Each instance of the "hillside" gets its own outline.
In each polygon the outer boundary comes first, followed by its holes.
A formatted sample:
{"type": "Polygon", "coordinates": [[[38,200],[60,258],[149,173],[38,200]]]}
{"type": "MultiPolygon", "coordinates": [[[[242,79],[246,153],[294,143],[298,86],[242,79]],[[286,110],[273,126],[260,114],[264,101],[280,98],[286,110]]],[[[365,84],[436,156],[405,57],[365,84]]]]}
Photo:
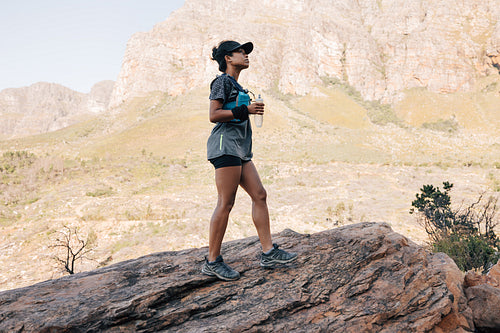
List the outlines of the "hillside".
{"type": "MultiPolygon", "coordinates": [[[[216,201],[212,166],[205,160],[206,140],[213,125],[208,122],[208,84],[218,70],[209,58],[211,48],[223,38],[255,42],[250,69],[239,78],[243,85],[264,96],[267,109],[263,127],[254,131],[254,161],[268,192],[273,233],[290,227],[300,233],[310,233],[363,221],[388,222],[394,230],[423,245],[427,236],[408,213],[412,200],[423,184],[440,185],[444,180],[455,184],[452,196],[456,205],[473,202],[479,194],[500,195],[500,76],[498,72],[500,43],[499,11],[496,1],[433,2],[422,0],[406,3],[399,0],[326,2],[322,0],[238,1],[240,24],[233,25],[235,11],[217,1],[187,0],[184,6],[148,32],[135,34],[129,41],[119,77],[111,92],[112,82],[98,84],[87,97],[56,85],[38,84],[17,90],[5,90],[0,93],[0,175],[0,267],[0,290],[24,286],[65,274],[53,258],[60,254],[54,244],[66,226],[77,227],[80,237],[95,236],[97,245],[87,260],[77,264],[77,272],[92,269],[155,252],[206,246],[208,239],[208,222],[216,201]]],[[[240,239],[254,234],[248,197],[241,191],[232,214],[225,240],[240,239]]]]}
{"type": "MultiPolygon", "coordinates": [[[[52,246],[65,225],[78,226],[82,237],[94,233],[97,237],[97,246],[90,259],[77,265],[78,271],[85,270],[155,252],[203,246],[207,244],[208,221],[216,200],[212,168],[205,158],[206,139],[212,127],[207,116],[208,89],[203,88],[176,97],[158,93],[135,99],[81,123],[47,134],[0,142],[0,163],[3,167],[0,189],[0,263],[5,269],[0,272],[0,289],[24,286],[64,274],[53,259],[57,252],[52,246]]],[[[422,244],[426,236],[408,213],[411,202],[421,186],[428,183],[438,185],[447,180],[455,184],[454,203],[470,202],[483,192],[495,195],[500,191],[499,145],[498,137],[470,131],[460,126],[452,131],[389,124],[379,125],[370,120],[370,112],[383,110],[358,101],[357,97],[340,87],[327,83],[318,87],[324,97],[282,95],[269,91],[263,94],[268,108],[263,128],[254,130],[255,162],[268,191],[273,233],[292,227],[298,232],[310,233],[361,221],[388,221],[395,230],[422,244]],[[330,113],[318,113],[316,108],[323,103],[336,106],[330,113]],[[355,117],[337,117],[357,109],[355,117]]],[[[232,214],[226,240],[243,238],[254,234],[248,197],[241,191],[232,214]]]]}

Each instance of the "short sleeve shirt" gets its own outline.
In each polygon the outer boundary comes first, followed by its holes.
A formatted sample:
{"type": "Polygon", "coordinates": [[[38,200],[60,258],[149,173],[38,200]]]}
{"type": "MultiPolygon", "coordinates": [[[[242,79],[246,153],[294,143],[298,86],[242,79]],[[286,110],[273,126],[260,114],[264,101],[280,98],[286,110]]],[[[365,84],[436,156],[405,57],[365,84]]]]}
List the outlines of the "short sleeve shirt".
{"type": "Polygon", "coordinates": [[[222,100],[224,104],[235,101],[238,94],[238,90],[234,86],[230,79],[225,75],[221,75],[214,80],[211,85],[211,90],[209,100],[222,100]]]}
{"type": "MultiPolygon", "coordinates": [[[[225,155],[237,156],[243,160],[249,160],[253,157],[252,148],[252,131],[249,120],[243,121],[233,121],[217,123],[214,127],[207,141],[207,158],[211,159],[225,155]]],[[[237,101],[238,94],[240,93],[227,75],[222,75],[213,80],[211,84],[210,100],[222,100],[223,107],[227,104],[237,101]]]]}

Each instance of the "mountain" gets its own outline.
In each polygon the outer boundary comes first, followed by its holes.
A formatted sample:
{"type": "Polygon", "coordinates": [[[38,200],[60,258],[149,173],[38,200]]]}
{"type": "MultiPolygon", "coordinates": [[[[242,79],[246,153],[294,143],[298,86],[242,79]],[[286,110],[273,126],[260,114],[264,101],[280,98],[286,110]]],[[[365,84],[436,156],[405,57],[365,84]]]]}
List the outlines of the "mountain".
{"type": "Polygon", "coordinates": [[[229,4],[216,0],[186,0],[184,6],[172,13],[167,20],[158,24],[150,31],[135,34],[128,42],[122,68],[113,92],[111,105],[116,106],[132,97],[155,91],[178,95],[196,87],[207,85],[217,73],[217,66],[210,60],[211,48],[223,39],[235,39],[241,42],[252,41],[256,47],[251,55],[251,68],[241,76],[243,82],[260,92],[272,89],[284,94],[321,95],[316,86],[321,85],[324,79],[333,80],[352,87],[366,100],[391,104],[403,100],[414,89],[423,89],[435,93],[471,92],[482,77],[498,75],[500,54],[500,7],[497,0],[476,1],[468,0],[458,2],[450,0],[433,1],[425,0],[408,1],[398,0],[363,1],[347,0],[336,1],[318,0],[235,0],[229,4]]]}
{"type": "MultiPolygon", "coordinates": [[[[454,203],[473,203],[479,194],[498,196],[500,189],[500,112],[500,77],[495,66],[497,58],[484,56],[485,65],[467,91],[436,92],[425,86],[400,91],[405,96],[389,105],[367,99],[353,84],[351,70],[346,71],[348,79],[319,75],[318,81],[303,95],[287,93],[278,79],[294,61],[308,67],[330,47],[311,48],[317,56],[301,61],[303,49],[290,60],[292,42],[302,44],[289,30],[293,23],[288,19],[291,12],[303,21],[310,14],[318,15],[318,21],[331,19],[310,6],[314,3],[338,7],[341,3],[296,1],[249,2],[236,11],[213,2],[187,1],[183,7],[150,32],[135,35],[129,42],[119,83],[113,90],[119,104],[99,113],[86,112],[77,123],[52,132],[0,141],[0,267],[0,290],[22,287],[64,275],[54,258],[63,255],[53,245],[66,226],[78,228],[79,233],[97,235],[98,244],[92,257],[76,266],[79,272],[157,252],[205,246],[208,242],[208,222],[217,199],[212,167],[206,159],[206,140],[213,126],[208,119],[208,82],[216,75],[217,67],[208,57],[211,47],[224,37],[256,42],[250,69],[242,73],[241,83],[258,93],[263,92],[266,105],[264,126],[253,131],[254,162],[269,194],[270,215],[274,232],[290,227],[301,233],[310,233],[357,222],[388,221],[394,230],[419,243],[427,241],[425,230],[408,213],[415,194],[423,184],[441,185],[444,180],[454,183],[454,203]],[[228,28],[208,35],[207,21],[228,28]],[[244,24],[249,19],[260,29],[259,35],[244,24]],[[241,28],[230,18],[242,14],[241,28]],[[231,36],[222,36],[232,25],[235,29],[231,36]],[[245,33],[243,28],[260,37],[260,41],[245,33]],[[290,44],[286,54],[277,46],[290,44]]],[[[239,190],[225,239],[234,240],[254,235],[249,198],[239,190]]],[[[97,103],[84,103],[85,95],[58,95],[67,109],[50,108],[56,113],[75,112],[97,103]]],[[[433,13],[436,3],[422,3],[422,7],[433,13]]],[[[483,2],[470,10],[470,15],[492,2],[483,2]]],[[[442,11],[456,11],[441,0],[442,11]]],[[[443,26],[436,23],[428,29],[436,29],[436,37],[443,26]]],[[[378,0],[376,11],[381,5],[387,15],[386,2],[378,0]]],[[[45,127],[55,117],[48,112],[45,127]]],[[[342,23],[350,13],[345,13],[337,18],[342,23]]],[[[469,2],[463,1],[457,4],[463,10],[469,2]]],[[[343,2],[355,9],[358,2],[343,2]]],[[[24,119],[23,113],[11,121],[24,119]]],[[[494,36],[495,24],[488,35],[494,36]]],[[[366,89],[375,86],[367,81],[366,89]]],[[[486,17],[493,17],[494,9],[486,17]]]]}
{"type": "Polygon", "coordinates": [[[0,138],[11,138],[44,133],[57,130],[82,121],[87,117],[103,111],[108,107],[114,81],[101,81],[93,86],[88,94],[77,92],[58,84],[42,82],[36,83],[28,87],[4,89],[0,93],[0,138]]]}
{"type": "MultiPolygon", "coordinates": [[[[412,126],[438,128],[459,127],[497,134],[500,123],[500,115],[496,111],[500,101],[500,7],[497,0],[473,1],[385,0],[376,1],[276,0],[233,0],[230,5],[216,0],[186,0],[184,5],[148,32],[135,33],[128,41],[121,70],[116,83],[98,83],[88,96],[54,84],[39,83],[27,88],[9,89],[0,92],[0,139],[48,132],[82,121],[87,115],[103,111],[109,106],[120,112],[119,106],[135,97],[144,97],[151,93],[166,93],[175,97],[198,87],[206,87],[218,73],[216,64],[210,58],[212,46],[225,39],[252,41],[256,47],[251,55],[251,69],[241,74],[241,82],[256,93],[285,97],[293,95],[309,98],[306,103],[322,106],[316,113],[337,113],[335,94],[323,92],[325,84],[345,88],[356,97],[347,113],[335,114],[338,126],[367,126],[366,120],[351,122],[351,109],[357,119],[361,116],[355,103],[379,103],[394,112],[388,117],[379,114],[369,118],[371,123],[401,122],[412,126]]],[[[329,114],[320,117],[331,118],[329,114]]]]}

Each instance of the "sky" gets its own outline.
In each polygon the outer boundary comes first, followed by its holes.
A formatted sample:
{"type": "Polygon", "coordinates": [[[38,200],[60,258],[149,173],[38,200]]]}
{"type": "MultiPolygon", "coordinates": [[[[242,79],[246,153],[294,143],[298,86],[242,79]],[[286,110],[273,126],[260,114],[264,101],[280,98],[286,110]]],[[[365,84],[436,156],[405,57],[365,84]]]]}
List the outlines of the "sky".
{"type": "Polygon", "coordinates": [[[17,88],[27,86],[40,81],[60,84],[79,92],[88,93],[94,84],[103,80],[116,80],[118,76],[128,40],[135,32],[151,30],[154,25],[167,19],[170,13],[183,5],[185,0],[11,0],[2,2],[0,9],[0,91],[6,88],[17,88]]]}

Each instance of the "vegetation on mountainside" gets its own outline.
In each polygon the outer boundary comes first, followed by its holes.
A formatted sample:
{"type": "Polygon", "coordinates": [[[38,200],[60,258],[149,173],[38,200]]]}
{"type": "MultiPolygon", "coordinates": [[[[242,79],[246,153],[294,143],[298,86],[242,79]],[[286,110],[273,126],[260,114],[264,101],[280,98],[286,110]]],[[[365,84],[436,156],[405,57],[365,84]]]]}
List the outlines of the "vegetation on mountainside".
{"type": "Polygon", "coordinates": [[[86,260],[92,260],[90,255],[94,250],[97,245],[97,236],[95,232],[90,231],[86,237],[82,237],[77,227],[72,228],[68,226],[64,226],[64,230],[59,232],[58,236],[55,238],[54,243],[51,247],[57,248],[59,253],[54,256],[54,260],[70,275],[76,272],[75,263],[86,260]]]}
{"type": "Polygon", "coordinates": [[[363,99],[362,94],[349,84],[341,82],[339,79],[330,77],[321,77],[324,85],[333,87],[341,90],[342,91],[358,104],[367,110],[367,114],[371,122],[378,125],[386,125],[390,123],[400,126],[403,125],[402,121],[396,115],[391,105],[381,103],[378,101],[370,101],[363,99]]]}
{"type": "Polygon", "coordinates": [[[454,210],[451,206],[451,198],[449,193],[454,184],[444,182],[443,191],[438,187],[431,185],[424,185],[412,203],[413,208],[409,212],[418,214],[419,221],[424,228],[430,240],[430,246],[434,252],[443,252],[449,255],[463,272],[473,269],[481,269],[484,273],[500,259],[500,240],[493,230],[500,222],[496,216],[498,199],[493,197],[484,200],[482,194],[477,201],[466,207],[454,210]]]}
{"type": "Polygon", "coordinates": [[[498,134],[498,128],[500,121],[500,114],[497,109],[500,104],[500,75],[490,75],[478,78],[473,88],[469,92],[460,91],[452,93],[436,93],[423,88],[412,88],[403,92],[402,98],[394,103],[393,107],[397,116],[410,126],[427,128],[436,131],[455,133],[459,130],[487,133],[494,135],[498,134]]]}
{"type": "Polygon", "coordinates": [[[426,122],[422,124],[422,128],[438,131],[452,133],[456,132],[459,128],[458,123],[454,118],[451,118],[446,120],[440,119],[434,122],[426,122]]]}
{"type": "MultiPolygon", "coordinates": [[[[83,235],[94,229],[100,242],[94,253],[96,262],[86,261],[77,266],[76,271],[92,269],[100,262],[116,262],[155,252],[203,246],[208,242],[207,222],[216,200],[212,168],[205,158],[206,139],[213,125],[208,120],[208,87],[175,97],[157,93],[134,99],[114,110],[89,118],[86,122],[41,135],[0,141],[0,263],[4,268],[0,273],[0,289],[24,286],[57,276],[53,258],[53,236],[64,230],[62,226],[79,227],[83,235]],[[34,257],[41,263],[40,268],[33,266],[34,257]]],[[[263,127],[254,131],[255,162],[263,182],[268,189],[274,232],[289,228],[298,232],[309,233],[359,221],[388,221],[393,228],[420,243],[426,236],[417,225],[407,222],[407,207],[415,182],[438,181],[444,173],[470,186],[458,195],[467,198],[469,190],[488,188],[498,191],[500,178],[499,156],[500,146],[487,134],[477,133],[473,136],[458,131],[451,134],[418,128],[393,126],[357,126],[367,115],[366,110],[338,87],[318,87],[319,96],[264,95],[267,108],[263,127]],[[349,120],[349,109],[353,104],[357,108],[349,120]],[[314,109],[324,104],[330,105],[328,110],[314,109]]],[[[240,190],[227,235],[227,241],[255,235],[248,197],[240,190]]]]}

